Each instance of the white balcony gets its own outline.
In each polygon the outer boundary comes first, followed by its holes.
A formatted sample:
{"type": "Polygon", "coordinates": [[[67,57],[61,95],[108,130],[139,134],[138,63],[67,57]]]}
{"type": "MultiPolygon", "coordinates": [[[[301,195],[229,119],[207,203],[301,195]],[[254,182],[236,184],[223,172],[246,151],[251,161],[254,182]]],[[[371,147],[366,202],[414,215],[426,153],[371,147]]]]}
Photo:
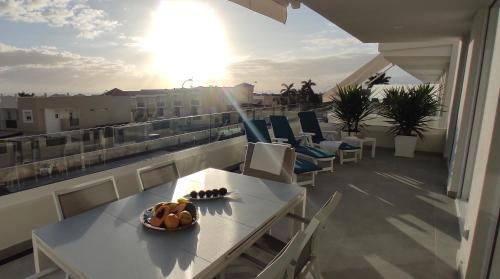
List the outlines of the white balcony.
{"type": "MultiPolygon", "coordinates": [[[[335,173],[323,173],[318,176],[316,187],[307,189],[307,216],[312,216],[330,195],[336,191],[343,193],[343,198],[337,210],[330,218],[326,232],[321,236],[320,263],[323,268],[322,273],[325,278],[456,278],[455,257],[459,242],[458,222],[454,209],[454,200],[445,196],[446,166],[439,156],[424,153],[418,154],[414,160],[394,158],[390,149],[378,149],[376,158],[366,157],[357,164],[335,165],[335,173]]],[[[36,207],[39,212],[45,212],[43,218],[38,217],[26,224],[27,220],[23,220],[25,229],[53,222],[57,219],[51,200],[43,197],[51,191],[64,186],[114,174],[118,185],[121,198],[137,193],[137,183],[130,176],[136,168],[161,161],[176,160],[183,176],[207,167],[226,168],[240,162],[244,151],[245,138],[240,137],[179,152],[150,157],[147,161],[143,161],[48,186],[44,189],[36,189],[17,198],[18,205],[12,208],[23,208],[24,203],[31,208],[36,207]]],[[[0,277],[5,278],[23,278],[34,272],[33,255],[29,254],[0,266],[0,277]]],[[[30,234],[17,226],[17,233],[9,238],[29,239],[30,234]]],[[[286,229],[281,225],[272,231],[279,236],[285,235],[286,229]]],[[[0,212],[1,216],[14,213],[5,206],[0,212]]],[[[5,226],[1,235],[11,235],[5,226]]]]}

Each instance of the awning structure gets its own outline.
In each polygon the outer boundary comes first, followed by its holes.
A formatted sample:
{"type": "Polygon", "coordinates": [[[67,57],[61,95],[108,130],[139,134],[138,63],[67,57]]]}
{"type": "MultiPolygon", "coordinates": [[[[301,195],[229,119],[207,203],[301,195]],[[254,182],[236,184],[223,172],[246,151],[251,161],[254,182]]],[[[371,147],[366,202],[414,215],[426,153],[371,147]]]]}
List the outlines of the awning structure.
{"type": "MultiPolygon", "coordinates": [[[[361,85],[365,81],[371,76],[382,70],[391,64],[382,54],[379,54],[370,61],[361,67],[350,75],[337,84],[341,87],[351,85],[361,85]]],[[[337,92],[337,86],[324,93],[323,97],[323,101],[326,102],[330,101],[330,97],[335,95],[337,92]]]]}
{"type": "Polygon", "coordinates": [[[289,1],[281,0],[230,0],[230,1],[240,5],[261,14],[276,20],[282,23],[286,23],[287,17],[287,7],[289,1]]]}

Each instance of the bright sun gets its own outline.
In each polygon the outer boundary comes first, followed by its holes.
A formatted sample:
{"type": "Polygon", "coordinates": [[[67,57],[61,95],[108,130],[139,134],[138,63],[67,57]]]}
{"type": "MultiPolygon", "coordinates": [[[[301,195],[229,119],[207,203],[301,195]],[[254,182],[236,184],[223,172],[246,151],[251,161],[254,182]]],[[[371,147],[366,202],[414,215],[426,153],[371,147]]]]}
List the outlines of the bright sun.
{"type": "Polygon", "coordinates": [[[183,81],[193,77],[196,83],[215,83],[225,77],[225,68],[230,62],[230,56],[229,47],[223,27],[214,11],[205,3],[187,0],[163,1],[153,14],[151,27],[148,34],[143,43],[144,48],[153,54],[152,70],[177,87],[183,81]]]}

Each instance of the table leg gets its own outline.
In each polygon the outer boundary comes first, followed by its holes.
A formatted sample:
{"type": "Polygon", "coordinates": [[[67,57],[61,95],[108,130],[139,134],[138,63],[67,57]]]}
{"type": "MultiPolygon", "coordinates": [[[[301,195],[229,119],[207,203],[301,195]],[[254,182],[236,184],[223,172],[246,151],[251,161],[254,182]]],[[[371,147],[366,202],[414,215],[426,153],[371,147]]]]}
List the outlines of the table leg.
{"type": "Polygon", "coordinates": [[[361,160],[363,156],[363,145],[364,145],[361,141],[359,155],[359,160],[361,160]]]}
{"type": "MultiPolygon", "coordinates": [[[[305,229],[305,225],[304,223],[300,221],[295,219],[291,219],[289,222],[289,239],[293,238],[293,237],[299,230],[301,231],[305,229]]],[[[297,206],[292,209],[292,213],[294,214],[305,218],[306,204],[306,198],[307,196],[305,192],[302,200],[297,206]]]]}
{"type": "Polygon", "coordinates": [[[373,141],[372,144],[372,148],[371,157],[374,158],[375,158],[376,146],[376,141],[373,141]]]}
{"type": "Polygon", "coordinates": [[[33,254],[34,258],[35,272],[39,273],[47,269],[55,267],[55,264],[38,248],[38,244],[36,240],[37,239],[33,239],[33,254]]]}

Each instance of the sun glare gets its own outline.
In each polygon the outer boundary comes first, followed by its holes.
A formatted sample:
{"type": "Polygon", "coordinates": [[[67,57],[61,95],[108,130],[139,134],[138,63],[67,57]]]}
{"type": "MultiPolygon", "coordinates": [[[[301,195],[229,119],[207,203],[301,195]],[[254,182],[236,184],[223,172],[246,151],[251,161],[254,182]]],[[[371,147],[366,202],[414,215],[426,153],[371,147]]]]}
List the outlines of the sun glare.
{"type": "Polygon", "coordinates": [[[144,48],[153,54],[151,69],[175,86],[192,77],[196,83],[215,83],[224,78],[226,66],[230,63],[229,45],[226,38],[224,29],[215,12],[205,3],[196,1],[185,0],[163,1],[153,14],[150,30],[143,44],[144,48]]]}

